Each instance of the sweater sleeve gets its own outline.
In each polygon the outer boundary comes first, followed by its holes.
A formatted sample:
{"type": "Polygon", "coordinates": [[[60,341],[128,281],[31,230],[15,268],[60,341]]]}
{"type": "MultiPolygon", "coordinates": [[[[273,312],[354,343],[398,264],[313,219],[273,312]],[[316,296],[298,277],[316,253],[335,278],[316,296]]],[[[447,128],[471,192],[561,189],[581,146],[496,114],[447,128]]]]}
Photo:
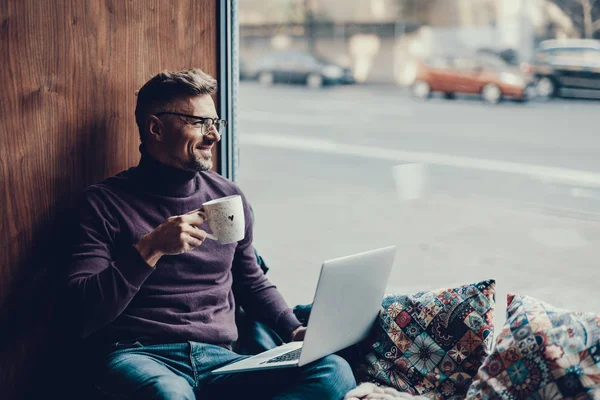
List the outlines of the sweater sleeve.
{"type": "Polygon", "coordinates": [[[117,253],[114,244],[114,238],[118,228],[117,220],[107,205],[101,190],[88,189],[84,194],[72,240],[71,260],[68,270],[68,288],[78,319],[82,326],[82,337],[85,338],[109,324],[123,312],[153,270],[142,258],[133,245],[117,253]]]}
{"type": "Polygon", "coordinates": [[[284,340],[288,339],[293,330],[301,325],[300,321],[296,318],[292,310],[287,304],[278,290],[267,278],[257,263],[252,242],[253,238],[252,217],[246,197],[242,194],[245,215],[246,229],[244,239],[238,243],[235,254],[232,268],[233,274],[233,288],[236,300],[249,315],[260,321],[265,323],[277,332],[284,340]]]}

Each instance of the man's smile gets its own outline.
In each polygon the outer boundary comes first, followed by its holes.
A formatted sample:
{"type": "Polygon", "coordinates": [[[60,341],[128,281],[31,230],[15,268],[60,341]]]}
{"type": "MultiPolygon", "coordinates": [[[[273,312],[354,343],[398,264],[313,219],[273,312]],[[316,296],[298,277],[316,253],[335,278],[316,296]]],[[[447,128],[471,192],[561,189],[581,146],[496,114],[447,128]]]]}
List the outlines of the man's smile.
{"type": "Polygon", "coordinates": [[[197,146],[196,148],[203,156],[208,157],[212,156],[212,145],[199,145],[201,146],[197,146]]]}

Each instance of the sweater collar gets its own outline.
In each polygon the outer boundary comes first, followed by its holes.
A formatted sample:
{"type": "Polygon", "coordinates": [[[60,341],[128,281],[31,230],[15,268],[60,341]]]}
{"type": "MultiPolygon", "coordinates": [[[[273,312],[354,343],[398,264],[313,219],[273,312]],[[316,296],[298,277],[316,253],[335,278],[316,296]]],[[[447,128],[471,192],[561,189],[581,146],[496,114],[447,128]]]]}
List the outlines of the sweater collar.
{"type": "Polygon", "coordinates": [[[151,193],[169,197],[186,197],[196,192],[199,181],[197,172],[187,171],[166,165],[161,163],[151,156],[143,146],[140,146],[141,158],[136,170],[139,180],[145,191],[151,193]]]}

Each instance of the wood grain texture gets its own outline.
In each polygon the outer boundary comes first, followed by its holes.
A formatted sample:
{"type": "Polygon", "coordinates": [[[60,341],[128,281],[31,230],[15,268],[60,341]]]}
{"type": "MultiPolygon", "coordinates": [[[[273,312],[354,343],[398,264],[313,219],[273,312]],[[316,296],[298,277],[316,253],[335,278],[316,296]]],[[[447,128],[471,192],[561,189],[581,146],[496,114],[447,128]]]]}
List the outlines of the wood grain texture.
{"type": "Polygon", "coordinates": [[[0,74],[2,97],[0,109],[0,392],[3,399],[26,398],[40,364],[44,365],[44,357],[50,357],[51,340],[61,337],[60,314],[57,309],[61,278],[65,268],[60,249],[62,232],[71,207],[86,186],[138,163],[139,138],[134,118],[135,92],[150,77],[161,70],[198,67],[217,77],[217,24],[215,0],[126,1],[122,0],[0,0],[0,52],[3,62],[0,74]]]}

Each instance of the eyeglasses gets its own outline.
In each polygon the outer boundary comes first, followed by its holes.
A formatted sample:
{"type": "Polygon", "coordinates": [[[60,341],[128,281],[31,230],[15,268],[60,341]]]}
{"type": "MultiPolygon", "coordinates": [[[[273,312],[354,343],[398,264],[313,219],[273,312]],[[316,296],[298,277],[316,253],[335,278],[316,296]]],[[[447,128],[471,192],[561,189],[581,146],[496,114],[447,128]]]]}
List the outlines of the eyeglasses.
{"type": "Polygon", "coordinates": [[[227,125],[227,121],[217,118],[203,117],[180,113],[174,112],[165,112],[167,111],[152,114],[159,118],[162,115],[173,115],[193,119],[197,120],[191,123],[191,125],[196,126],[201,126],[203,129],[203,134],[206,135],[213,126],[220,135],[222,131],[227,125]]]}

